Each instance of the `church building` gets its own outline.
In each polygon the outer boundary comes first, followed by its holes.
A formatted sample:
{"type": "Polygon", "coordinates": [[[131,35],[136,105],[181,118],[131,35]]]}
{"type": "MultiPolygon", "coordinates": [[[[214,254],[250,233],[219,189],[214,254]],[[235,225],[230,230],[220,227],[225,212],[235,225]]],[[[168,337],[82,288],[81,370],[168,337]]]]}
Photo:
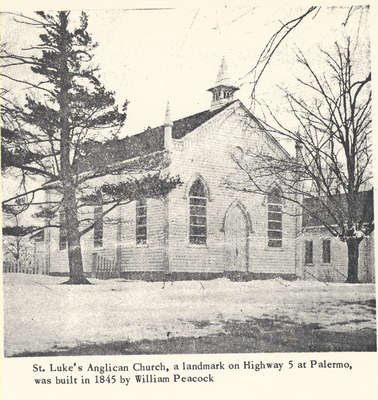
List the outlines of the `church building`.
{"type": "MultiPolygon", "coordinates": [[[[94,229],[82,237],[82,249],[85,274],[96,278],[98,271],[112,270],[112,276],[134,279],[158,280],[167,279],[209,279],[221,276],[251,279],[270,278],[280,276],[288,279],[309,278],[304,272],[304,253],[300,233],[303,225],[294,205],[280,197],[280,190],[272,180],[270,194],[264,195],[238,190],[236,184],[245,181],[246,175],[235,163],[234,157],[243,152],[260,148],[289,157],[286,151],[258,122],[240,100],[234,99],[234,95],[238,88],[232,84],[228,75],[226,64],[223,58],[214,86],[209,89],[212,96],[210,107],[202,112],[172,121],[168,104],[164,121],[162,125],[118,141],[116,146],[104,146],[101,150],[101,157],[94,162],[117,163],[160,152],[166,152],[171,160],[167,169],[171,176],[179,176],[183,184],[174,189],[163,199],[147,199],[119,206],[106,218],[102,218],[102,207],[94,207],[91,212],[95,222],[94,229]],[[235,188],[226,183],[235,183],[235,188]]],[[[64,229],[50,228],[36,242],[36,251],[45,261],[47,272],[53,275],[68,274],[67,244],[64,229]]]]}

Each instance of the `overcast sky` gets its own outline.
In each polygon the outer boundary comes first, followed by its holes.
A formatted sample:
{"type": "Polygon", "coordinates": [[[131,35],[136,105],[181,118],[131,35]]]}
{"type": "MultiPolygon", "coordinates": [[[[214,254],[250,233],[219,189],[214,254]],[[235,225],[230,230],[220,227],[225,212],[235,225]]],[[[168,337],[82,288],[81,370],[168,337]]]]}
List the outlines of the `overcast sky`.
{"type": "MultiPolygon", "coordinates": [[[[177,119],[209,108],[212,95],[207,91],[214,83],[222,56],[226,57],[229,72],[234,83],[242,89],[235,94],[246,106],[250,106],[251,75],[247,74],[255,63],[260,52],[273,33],[285,22],[303,13],[307,8],[273,7],[254,7],[255,2],[245,1],[224,2],[220,1],[202,6],[156,10],[115,9],[89,10],[89,31],[99,44],[96,54],[96,62],[100,65],[102,80],[107,88],[115,91],[120,102],[127,98],[130,102],[127,122],[122,132],[122,136],[139,132],[149,126],[155,126],[163,123],[166,103],[169,98],[173,118],[177,119]]],[[[361,67],[365,68],[368,57],[368,13],[355,12],[344,27],[344,23],[349,8],[322,8],[315,18],[308,17],[287,37],[264,74],[257,92],[258,99],[267,102],[279,113],[284,114],[284,103],[278,85],[297,89],[294,76],[303,76],[302,71],[295,62],[295,55],[299,48],[320,71],[325,67],[319,61],[319,46],[330,51],[334,42],[349,34],[360,39],[356,51],[360,53],[361,67]]],[[[38,32],[33,28],[21,26],[8,17],[2,16],[3,40],[15,48],[38,42],[38,32]]],[[[171,7],[172,3],[154,1],[153,6],[171,7]]],[[[23,92],[17,88],[18,95],[23,92]]]]}

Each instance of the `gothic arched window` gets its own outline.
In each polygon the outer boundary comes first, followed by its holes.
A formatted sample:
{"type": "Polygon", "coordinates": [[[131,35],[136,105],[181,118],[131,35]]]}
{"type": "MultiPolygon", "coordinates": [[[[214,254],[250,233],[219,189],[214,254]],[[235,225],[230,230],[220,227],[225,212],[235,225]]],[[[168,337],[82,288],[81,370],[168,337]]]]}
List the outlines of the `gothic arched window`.
{"type": "Polygon", "coordinates": [[[189,192],[189,205],[190,209],[189,212],[190,216],[189,233],[189,242],[192,244],[206,244],[207,238],[207,195],[205,187],[203,183],[200,179],[197,179],[192,185],[189,192]]]}
{"type": "Polygon", "coordinates": [[[280,190],[278,188],[274,188],[267,196],[268,210],[268,228],[267,232],[268,236],[268,247],[282,247],[282,198],[280,190]]]}

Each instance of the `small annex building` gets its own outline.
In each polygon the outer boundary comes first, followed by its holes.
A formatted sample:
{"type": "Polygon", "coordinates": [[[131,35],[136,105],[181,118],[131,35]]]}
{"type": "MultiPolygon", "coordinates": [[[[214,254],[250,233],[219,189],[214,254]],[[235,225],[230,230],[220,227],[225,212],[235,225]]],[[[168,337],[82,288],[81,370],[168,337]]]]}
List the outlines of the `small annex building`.
{"type": "MultiPolygon", "coordinates": [[[[327,282],[344,282],[348,274],[348,258],[347,245],[338,238],[334,237],[317,219],[311,218],[308,214],[304,212],[302,218],[302,230],[297,251],[300,258],[300,263],[303,267],[301,278],[308,280],[314,279],[327,282]]],[[[359,248],[358,280],[361,282],[375,282],[374,231],[361,241],[359,248]]],[[[367,190],[359,193],[359,207],[356,211],[360,221],[367,224],[374,220],[374,211],[373,190],[367,190]]],[[[318,209],[322,219],[328,224],[331,225],[335,223],[331,215],[324,210],[315,199],[305,199],[305,207],[309,208],[318,209]]],[[[345,195],[339,195],[339,202],[346,205],[345,199],[345,195]]]]}

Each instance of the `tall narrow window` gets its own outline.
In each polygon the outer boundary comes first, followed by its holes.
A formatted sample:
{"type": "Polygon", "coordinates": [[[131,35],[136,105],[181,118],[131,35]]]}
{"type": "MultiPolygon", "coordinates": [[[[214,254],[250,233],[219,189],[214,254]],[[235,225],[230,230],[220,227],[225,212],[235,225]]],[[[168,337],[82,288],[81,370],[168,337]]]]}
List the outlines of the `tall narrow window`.
{"type": "Polygon", "coordinates": [[[66,226],[65,213],[62,211],[61,210],[59,217],[60,221],[59,236],[59,249],[61,250],[66,249],[67,245],[67,231],[66,226]]]}
{"type": "Polygon", "coordinates": [[[190,221],[189,232],[189,242],[192,244],[206,244],[207,238],[207,202],[206,191],[204,185],[200,179],[197,179],[193,184],[189,192],[190,221]]]}
{"type": "Polygon", "coordinates": [[[322,257],[323,263],[330,263],[331,261],[331,243],[330,239],[324,239],[323,242],[323,248],[322,257]]]}
{"type": "Polygon", "coordinates": [[[267,230],[268,238],[268,247],[275,247],[277,248],[282,247],[282,199],[280,191],[277,187],[268,195],[268,232],[267,230]]]}
{"type": "Polygon", "coordinates": [[[94,209],[94,221],[93,232],[94,246],[95,248],[102,247],[103,245],[103,206],[101,205],[99,206],[95,206],[94,209]]]}
{"type": "Polygon", "coordinates": [[[306,240],[305,243],[305,264],[313,264],[313,241],[311,240],[306,240]]]}
{"type": "Polygon", "coordinates": [[[142,199],[144,200],[138,200],[136,203],[136,244],[146,244],[147,242],[147,204],[146,199],[142,199]]]}

